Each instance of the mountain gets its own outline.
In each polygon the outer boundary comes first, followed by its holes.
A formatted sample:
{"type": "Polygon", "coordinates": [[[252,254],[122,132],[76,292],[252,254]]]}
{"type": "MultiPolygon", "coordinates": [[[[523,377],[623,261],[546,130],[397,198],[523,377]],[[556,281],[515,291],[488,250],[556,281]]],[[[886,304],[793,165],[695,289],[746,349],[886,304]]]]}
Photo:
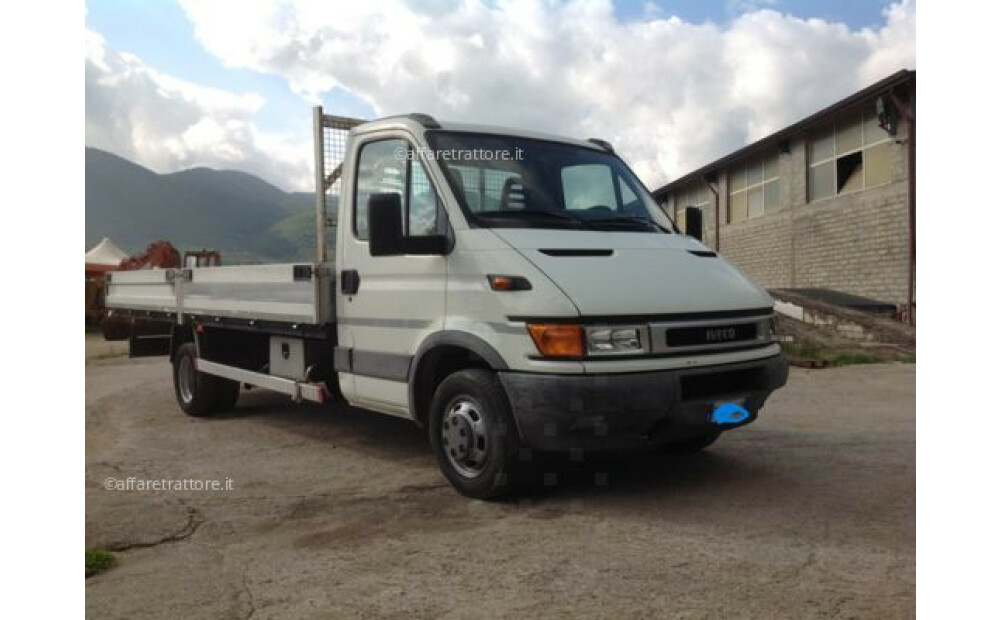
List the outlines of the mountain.
{"type": "Polygon", "coordinates": [[[313,222],[314,210],[313,194],[285,192],[253,175],[238,171],[197,168],[161,175],[108,152],[88,147],[86,151],[86,224],[85,235],[88,248],[108,236],[129,253],[141,251],[152,241],[166,239],[181,251],[200,248],[219,249],[225,264],[311,260],[314,252],[313,222]]]}

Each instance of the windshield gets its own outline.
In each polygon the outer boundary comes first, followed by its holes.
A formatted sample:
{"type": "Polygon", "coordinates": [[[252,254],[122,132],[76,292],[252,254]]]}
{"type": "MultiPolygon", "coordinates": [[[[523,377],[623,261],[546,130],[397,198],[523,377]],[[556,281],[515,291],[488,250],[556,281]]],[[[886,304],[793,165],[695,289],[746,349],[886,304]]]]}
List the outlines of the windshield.
{"type": "Polygon", "coordinates": [[[645,188],[619,158],[604,151],[555,142],[507,136],[469,133],[436,131],[427,133],[434,159],[438,161],[463,209],[472,222],[483,227],[573,228],[614,231],[668,233],[674,230],[671,222],[656,204],[645,188]]]}

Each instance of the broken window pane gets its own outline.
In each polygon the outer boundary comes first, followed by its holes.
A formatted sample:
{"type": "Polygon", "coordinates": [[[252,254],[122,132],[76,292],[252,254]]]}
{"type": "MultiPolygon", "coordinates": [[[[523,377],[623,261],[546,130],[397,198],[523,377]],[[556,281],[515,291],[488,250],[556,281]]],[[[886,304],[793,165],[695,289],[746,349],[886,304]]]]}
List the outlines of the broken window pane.
{"type": "Polygon", "coordinates": [[[837,194],[844,193],[860,189],[864,186],[863,178],[862,155],[860,151],[837,159],[837,194]]]}

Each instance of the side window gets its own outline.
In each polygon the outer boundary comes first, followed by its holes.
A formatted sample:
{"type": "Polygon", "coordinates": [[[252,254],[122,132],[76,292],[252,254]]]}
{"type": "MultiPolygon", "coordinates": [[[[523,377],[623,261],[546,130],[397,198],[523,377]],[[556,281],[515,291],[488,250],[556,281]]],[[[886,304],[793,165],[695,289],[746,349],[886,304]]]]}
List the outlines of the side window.
{"type": "Polygon", "coordinates": [[[421,162],[417,161],[410,161],[410,181],[407,201],[408,209],[408,223],[407,234],[411,236],[423,236],[437,234],[439,215],[441,209],[436,193],[421,162]]]}
{"type": "Polygon", "coordinates": [[[362,146],[358,162],[357,182],[355,190],[354,210],[353,217],[356,237],[361,240],[368,240],[368,200],[372,194],[383,193],[399,193],[402,202],[405,196],[404,191],[406,180],[406,158],[399,155],[407,152],[408,144],[399,138],[368,143],[362,146]]]}

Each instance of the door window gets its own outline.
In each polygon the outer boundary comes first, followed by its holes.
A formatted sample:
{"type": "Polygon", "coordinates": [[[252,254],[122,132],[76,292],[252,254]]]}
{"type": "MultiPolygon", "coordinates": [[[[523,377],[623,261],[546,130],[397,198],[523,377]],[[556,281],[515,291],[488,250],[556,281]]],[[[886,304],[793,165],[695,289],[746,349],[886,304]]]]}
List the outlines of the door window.
{"type": "Polygon", "coordinates": [[[371,195],[381,193],[398,193],[402,204],[405,195],[404,190],[406,182],[406,155],[409,146],[403,139],[393,139],[367,143],[362,147],[358,162],[358,170],[353,216],[357,239],[368,240],[368,203],[371,195]]]}
{"type": "Polygon", "coordinates": [[[374,193],[399,193],[403,211],[403,231],[405,235],[418,236],[435,234],[440,230],[441,214],[441,203],[421,162],[415,160],[415,152],[404,139],[387,139],[368,143],[362,146],[358,161],[358,170],[353,209],[354,233],[359,240],[369,239],[367,217],[369,199],[374,193]]]}

